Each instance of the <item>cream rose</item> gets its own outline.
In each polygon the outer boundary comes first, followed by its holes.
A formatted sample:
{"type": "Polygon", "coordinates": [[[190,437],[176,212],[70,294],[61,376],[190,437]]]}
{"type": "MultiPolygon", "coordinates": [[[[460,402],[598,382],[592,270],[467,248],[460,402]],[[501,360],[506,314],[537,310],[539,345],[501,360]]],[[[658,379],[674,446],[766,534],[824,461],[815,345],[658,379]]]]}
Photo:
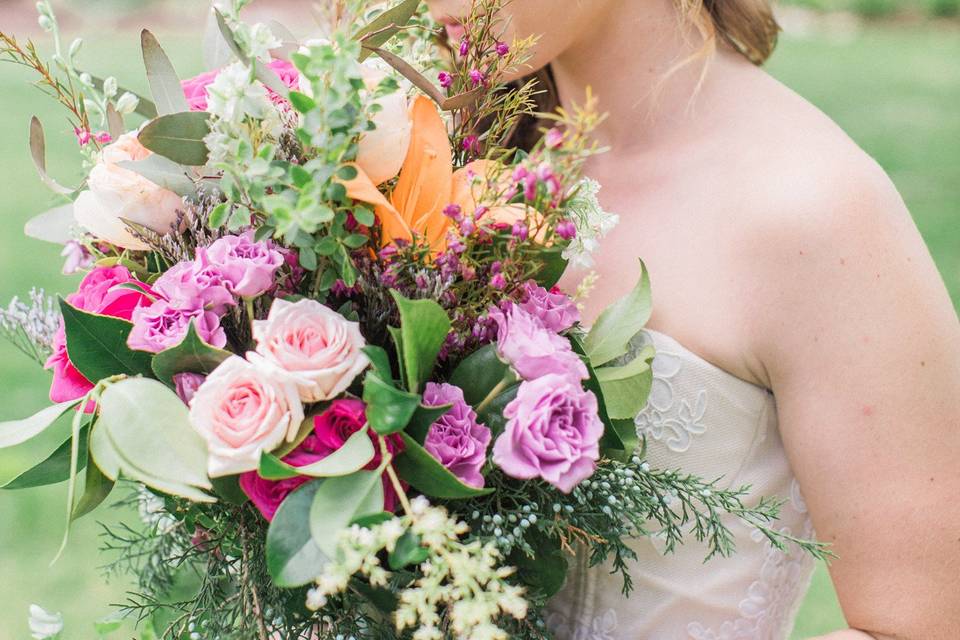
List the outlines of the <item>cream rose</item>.
{"type": "Polygon", "coordinates": [[[342,393],[370,363],[362,349],[365,345],[358,323],[349,321],[339,314],[317,301],[304,299],[294,303],[278,299],[273,302],[267,319],[254,322],[253,334],[257,344],[256,351],[266,366],[272,367],[297,386],[302,401],[309,403],[331,399],[342,393]]]}
{"type": "MultiPolygon", "coordinates": [[[[357,162],[373,183],[379,185],[396,176],[399,172],[405,159],[411,138],[412,122],[410,118],[407,97],[401,89],[395,92],[379,98],[374,102],[381,107],[371,118],[376,128],[361,135],[359,140],[357,162]]],[[[367,63],[362,66],[362,73],[367,89],[373,92],[385,76],[383,72],[367,63]]]]}
{"type": "Polygon", "coordinates": [[[232,356],[219,365],[202,383],[191,400],[189,418],[192,426],[208,442],[208,472],[211,477],[230,475],[257,469],[262,451],[273,451],[282,443],[295,437],[304,419],[303,408],[294,384],[237,356],[232,356]]]}
{"type": "Polygon", "coordinates": [[[88,180],[88,189],[80,194],[74,204],[74,217],[78,223],[98,238],[120,247],[137,250],[144,250],[150,248],[130,232],[122,220],[129,220],[160,233],[167,232],[176,221],[178,210],[183,208],[182,198],[172,191],[159,186],[137,173],[119,166],[120,162],[141,160],[153,154],[140,144],[134,132],[121,135],[114,143],[104,147],[97,163],[91,171],[88,180]]]}

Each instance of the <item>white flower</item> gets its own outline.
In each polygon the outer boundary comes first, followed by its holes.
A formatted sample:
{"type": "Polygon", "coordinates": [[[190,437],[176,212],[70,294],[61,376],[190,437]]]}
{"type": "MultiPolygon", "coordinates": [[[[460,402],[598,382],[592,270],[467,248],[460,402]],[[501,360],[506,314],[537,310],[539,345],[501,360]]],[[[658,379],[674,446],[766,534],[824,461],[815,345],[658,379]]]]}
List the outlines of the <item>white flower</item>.
{"type": "Polygon", "coordinates": [[[213,115],[234,125],[239,124],[246,115],[257,119],[262,119],[275,110],[264,86],[253,78],[250,69],[240,62],[236,62],[221,70],[214,81],[207,88],[208,101],[207,110],[213,115]]]}
{"type": "MultiPolygon", "coordinates": [[[[380,108],[371,118],[376,128],[362,134],[359,140],[357,162],[374,184],[379,185],[396,176],[399,172],[406,157],[411,137],[412,126],[406,94],[402,91],[397,90],[375,99],[371,102],[380,108]]],[[[373,93],[387,75],[368,61],[360,67],[367,90],[373,93]]]]}
{"type": "Polygon", "coordinates": [[[39,640],[58,638],[64,627],[62,615],[59,612],[55,613],[50,613],[34,603],[29,606],[29,614],[28,623],[32,638],[39,640]]]}
{"type": "Polygon", "coordinates": [[[571,262],[574,266],[589,267],[594,263],[591,254],[598,248],[600,239],[607,235],[619,222],[619,215],[604,211],[597,198],[601,186],[596,180],[584,179],[578,183],[576,196],[568,202],[568,216],[576,225],[577,233],[561,256],[571,262]]]}

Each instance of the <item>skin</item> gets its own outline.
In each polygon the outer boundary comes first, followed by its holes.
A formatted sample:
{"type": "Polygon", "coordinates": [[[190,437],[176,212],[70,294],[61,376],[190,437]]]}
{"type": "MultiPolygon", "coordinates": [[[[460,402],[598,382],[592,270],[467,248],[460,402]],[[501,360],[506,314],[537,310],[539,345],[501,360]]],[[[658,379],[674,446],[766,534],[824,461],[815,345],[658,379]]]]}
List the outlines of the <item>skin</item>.
{"type": "MultiPolygon", "coordinates": [[[[782,436],[819,536],[839,556],[829,567],[849,627],[819,640],[937,640],[957,637],[960,611],[960,463],[960,324],[935,266],[903,202],[885,173],[821,112],[736,53],[721,46],[701,77],[702,63],[687,64],[666,77],[675,64],[695,54],[703,43],[695,29],[684,27],[671,0],[520,0],[506,6],[514,35],[542,34],[532,66],[551,63],[564,103],[579,99],[590,85],[610,115],[597,136],[611,151],[592,160],[586,171],[604,184],[601,198],[607,209],[621,214],[621,224],[603,243],[596,257],[599,282],[587,301],[587,320],[625,293],[635,280],[640,256],[650,268],[656,304],[650,327],[669,334],[702,357],[738,377],[771,389],[776,396],[782,436]]],[[[450,21],[468,15],[469,0],[430,0],[435,18],[450,21]]],[[[583,274],[570,272],[561,284],[572,292],[583,274]]]]}

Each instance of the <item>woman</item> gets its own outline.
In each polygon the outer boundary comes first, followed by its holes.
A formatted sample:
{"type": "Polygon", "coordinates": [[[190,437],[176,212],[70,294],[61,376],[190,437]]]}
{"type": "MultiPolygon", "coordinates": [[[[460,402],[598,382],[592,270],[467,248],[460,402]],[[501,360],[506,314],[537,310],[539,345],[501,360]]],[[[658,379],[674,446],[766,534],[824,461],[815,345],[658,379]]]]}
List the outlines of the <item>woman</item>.
{"type": "MultiPolygon", "coordinates": [[[[652,463],[753,486],[752,495],[777,494],[786,499],[779,525],[802,537],[816,532],[838,557],[829,567],[850,629],[826,636],[831,640],[936,640],[960,635],[960,445],[960,326],[937,271],[903,203],[883,171],[820,112],[755,66],[771,53],[777,31],[768,5],[760,0],[515,0],[504,8],[515,36],[542,33],[531,67],[550,66],[562,102],[579,100],[591,86],[609,117],[597,133],[611,151],[592,160],[587,172],[603,183],[602,201],[622,219],[596,254],[598,282],[587,301],[587,317],[624,294],[637,275],[637,258],[646,260],[654,284],[655,308],[647,338],[659,347],[651,405],[636,420],[648,440],[652,463]]],[[[664,558],[650,541],[638,541],[634,596],[623,599],[617,579],[601,569],[577,568],[559,597],[550,623],[562,639],[786,639],[812,563],[797,552],[779,553],[743,530],[735,557],[702,563],[703,549],[692,543],[664,558]]],[[[468,14],[469,0],[430,0],[431,12],[455,31],[457,19],[468,14]]],[[[563,285],[572,290],[585,273],[568,273],[563,285]]]]}

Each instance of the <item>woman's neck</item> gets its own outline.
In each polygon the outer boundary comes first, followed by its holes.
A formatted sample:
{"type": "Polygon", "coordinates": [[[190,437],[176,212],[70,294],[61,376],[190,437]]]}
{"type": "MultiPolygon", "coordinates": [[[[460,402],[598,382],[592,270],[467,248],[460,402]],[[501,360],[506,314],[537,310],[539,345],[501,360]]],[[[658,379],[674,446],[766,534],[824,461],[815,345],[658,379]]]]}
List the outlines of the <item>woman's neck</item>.
{"type": "Polygon", "coordinates": [[[554,60],[552,66],[561,99],[565,106],[583,101],[588,87],[600,98],[599,109],[609,115],[594,134],[601,145],[615,147],[618,154],[652,149],[679,136],[696,135],[697,110],[722,98],[719,88],[723,86],[728,72],[735,72],[750,64],[721,44],[710,61],[709,73],[703,74],[705,61],[697,58],[704,46],[704,39],[695,26],[685,22],[673,0],[624,0],[615,2],[602,21],[585,29],[580,40],[554,60]]]}

